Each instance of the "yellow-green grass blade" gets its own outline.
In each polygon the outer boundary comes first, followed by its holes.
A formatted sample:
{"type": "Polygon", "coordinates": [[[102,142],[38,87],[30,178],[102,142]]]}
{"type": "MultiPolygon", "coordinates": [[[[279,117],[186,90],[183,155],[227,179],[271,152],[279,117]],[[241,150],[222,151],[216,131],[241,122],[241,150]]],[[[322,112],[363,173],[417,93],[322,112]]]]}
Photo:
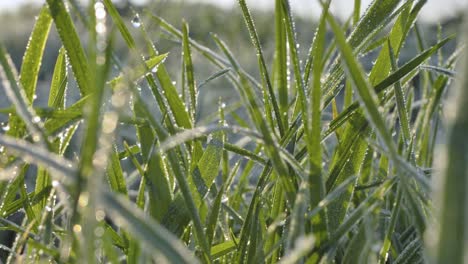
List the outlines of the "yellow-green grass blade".
{"type": "Polygon", "coordinates": [[[68,80],[67,81],[66,52],[63,46],[60,50],[57,58],[51,83],[48,101],[48,106],[53,108],[60,109],[64,108],[65,104],[65,93],[68,80]]]}
{"type": "Polygon", "coordinates": [[[52,22],[52,18],[46,5],[41,10],[38,16],[32,32],[24,55],[20,72],[20,76],[19,80],[23,87],[29,103],[32,103],[36,90],[36,86],[42,59],[45,47],[49,34],[50,29],[52,22]]]}
{"type": "Polygon", "coordinates": [[[23,140],[16,139],[10,136],[4,135],[0,135],[0,145],[1,145],[15,153],[21,156],[22,159],[34,164],[40,165],[47,168],[51,171],[54,178],[60,182],[63,181],[66,183],[71,183],[75,181],[75,171],[74,164],[62,157],[48,151],[42,147],[35,145],[23,140]]]}
{"type": "MultiPolygon", "coordinates": [[[[257,32],[250,12],[245,1],[246,0],[239,0],[239,4],[241,8],[245,22],[247,27],[253,44],[256,50],[259,66],[263,81],[267,87],[262,89],[265,97],[265,105],[266,107],[271,104],[273,108],[274,116],[275,116],[278,129],[281,136],[285,130],[281,121],[282,120],[281,115],[275,93],[272,86],[271,81],[266,63],[257,32]]],[[[267,111],[270,109],[266,109],[267,111]]]]}
{"type": "MultiPolygon", "coordinates": [[[[11,58],[3,46],[0,46],[0,78],[4,87],[7,96],[11,103],[15,106],[16,112],[25,124],[27,129],[32,135],[33,141],[45,143],[44,139],[45,139],[44,133],[41,127],[40,120],[31,106],[26,97],[25,92],[20,83],[17,82],[18,76],[11,58]]],[[[11,133],[21,133],[21,128],[19,123],[16,123],[16,127],[11,127],[11,133]]]]}
{"type": "Polygon", "coordinates": [[[52,16],[59,35],[66,50],[75,77],[81,92],[83,96],[93,92],[90,86],[91,84],[89,66],[86,56],[79,37],[69,13],[67,12],[64,1],[59,0],[47,0],[48,7],[52,16]]]}
{"type": "Polygon", "coordinates": [[[197,94],[198,96],[197,86],[195,82],[194,71],[194,66],[192,60],[192,54],[190,45],[189,40],[189,29],[188,25],[185,21],[182,28],[183,36],[183,59],[184,71],[186,78],[186,83],[188,87],[189,101],[189,112],[191,116],[193,124],[195,121],[195,115],[197,108],[197,94]]]}

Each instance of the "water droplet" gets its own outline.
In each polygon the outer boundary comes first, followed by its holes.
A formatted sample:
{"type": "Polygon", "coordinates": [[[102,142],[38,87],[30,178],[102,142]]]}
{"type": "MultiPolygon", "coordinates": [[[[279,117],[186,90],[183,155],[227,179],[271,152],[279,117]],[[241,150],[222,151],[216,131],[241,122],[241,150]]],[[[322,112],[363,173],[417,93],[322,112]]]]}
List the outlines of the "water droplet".
{"type": "Polygon", "coordinates": [[[82,229],[81,225],[76,224],[76,225],[73,226],[73,230],[75,233],[79,233],[83,230],[82,229]]]}
{"type": "Polygon", "coordinates": [[[32,135],[32,139],[34,142],[38,142],[40,139],[40,135],[36,133],[32,135]]]}
{"type": "Polygon", "coordinates": [[[141,21],[138,15],[136,15],[131,21],[131,22],[133,26],[133,27],[138,28],[141,26],[141,21]]]}
{"type": "Polygon", "coordinates": [[[33,122],[34,123],[39,123],[41,120],[39,116],[35,116],[35,118],[34,116],[32,120],[33,122]]]}
{"type": "Polygon", "coordinates": [[[221,103],[221,107],[222,109],[226,108],[226,103],[222,102],[224,103],[221,103]]]}
{"type": "Polygon", "coordinates": [[[1,128],[5,131],[9,131],[10,129],[9,125],[7,124],[1,128]]]}
{"type": "Polygon", "coordinates": [[[97,227],[94,232],[97,237],[101,237],[103,236],[105,231],[104,228],[100,227],[97,227]]]}
{"type": "Polygon", "coordinates": [[[52,210],[52,208],[48,206],[45,207],[45,208],[47,212],[51,212],[52,210]]]}
{"type": "Polygon", "coordinates": [[[52,180],[52,185],[54,188],[59,186],[60,183],[58,181],[54,180],[53,182],[52,180]]]}
{"type": "Polygon", "coordinates": [[[89,201],[89,197],[88,193],[82,193],[79,198],[78,201],[79,205],[82,207],[86,207],[88,205],[89,201]]]}
{"type": "Polygon", "coordinates": [[[106,214],[105,213],[103,210],[96,210],[95,215],[97,221],[101,221],[104,220],[106,214]]]}

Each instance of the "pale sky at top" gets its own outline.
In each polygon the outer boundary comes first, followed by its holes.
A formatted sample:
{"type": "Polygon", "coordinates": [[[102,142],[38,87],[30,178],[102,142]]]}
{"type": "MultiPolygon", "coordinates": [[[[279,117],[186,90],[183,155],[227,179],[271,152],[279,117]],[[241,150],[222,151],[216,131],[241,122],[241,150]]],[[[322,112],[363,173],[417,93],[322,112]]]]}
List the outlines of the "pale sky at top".
{"type": "MultiPolygon", "coordinates": [[[[453,14],[456,10],[460,10],[460,8],[468,6],[468,0],[428,0],[421,13],[421,19],[425,21],[437,21],[453,14]]],[[[317,0],[290,0],[293,11],[306,16],[312,14],[318,16],[320,12],[320,7],[317,0]]],[[[332,10],[335,14],[344,15],[351,11],[353,6],[353,0],[332,0],[332,10]]],[[[45,1],[43,0],[0,0],[0,10],[6,8],[13,8],[22,3],[40,3],[45,1]]],[[[215,3],[224,7],[231,7],[237,5],[237,0],[184,0],[194,2],[194,1],[215,3]]],[[[272,6],[273,0],[247,0],[248,5],[255,7],[259,7],[263,8],[272,6]]],[[[362,0],[362,6],[364,10],[371,1],[371,0],[362,0]]],[[[135,0],[135,2],[140,2],[146,0],[135,0]]]]}

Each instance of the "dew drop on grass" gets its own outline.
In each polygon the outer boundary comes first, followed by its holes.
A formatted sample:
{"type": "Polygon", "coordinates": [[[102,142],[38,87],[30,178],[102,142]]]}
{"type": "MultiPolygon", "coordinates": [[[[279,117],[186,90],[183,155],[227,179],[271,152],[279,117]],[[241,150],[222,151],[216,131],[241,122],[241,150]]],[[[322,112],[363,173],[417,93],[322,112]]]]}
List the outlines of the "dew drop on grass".
{"type": "Polygon", "coordinates": [[[34,123],[39,123],[41,120],[39,116],[35,116],[35,118],[34,116],[32,120],[33,122],[34,123]]]}
{"type": "Polygon", "coordinates": [[[60,183],[58,181],[54,180],[53,182],[52,180],[52,185],[54,188],[59,186],[60,183]]]}
{"type": "Polygon", "coordinates": [[[82,229],[81,225],[76,224],[76,225],[73,226],[73,230],[75,233],[79,233],[83,230],[82,229]]]}
{"type": "Polygon", "coordinates": [[[104,228],[100,227],[97,227],[94,231],[94,232],[97,237],[101,237],[103,236],[105,231],[104,228]]]}
{"type": "Polygon", "coordinates": [[[136,15],[131,21],[131,22],[133,26],[133,27],[138,28],[141,26],[141,21],[138,15],[136,15]]]}
{"type": "Polygon", "coordinates": [[[3,126],[2,125],[2,129],[5,131],[9,131],[10,129],[9,125],[7,124],[3,126]]]}
{"type": "Polygon", "coordinates": [[[222,198],[221,202],[223,203],[227,203],[229,199],[227,196],[223,195],[222,198]]]}

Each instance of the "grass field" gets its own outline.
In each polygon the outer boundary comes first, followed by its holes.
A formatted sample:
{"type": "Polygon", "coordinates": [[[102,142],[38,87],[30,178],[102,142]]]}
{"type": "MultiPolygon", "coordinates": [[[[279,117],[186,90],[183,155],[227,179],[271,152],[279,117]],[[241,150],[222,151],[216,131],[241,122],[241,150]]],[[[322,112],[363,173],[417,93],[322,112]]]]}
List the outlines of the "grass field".
{"type": "Polygon", "coordinates": [[[210,35],[213,45],[200,42],[189,32],[198,26],[182,21],[180,28],[166,21],[163,12],[133,11],[130,22],[109,0],[93,1],[85,7],[75,0],[47,0],[37,15],[19,71],[15,68],[8,50],[0,43],[0,79],[10,106],[0,109],[7,119],[0,135],[0,261],[8,263],[385,263],[464,263],[467,237],[468,130],[468,59],[464,57],[465,35],[447,35],[441,27],[434,43],[425,39],[416,20],[425,0],[375,0],[367,9],[355,0],[353,15],[345,21],[338,21],[329,10],[329,1],[322,1],[322,15],[312,29],[314,37],[304,53],[303,41],[287,0],[276,0],[268,30],[259,35],[253,16],[244,0],[237,1],[252,44],[247,51],[240,50],[234,38],[226,41],[215,32],[210,35]],[[38,85],[41,63],[53,27],[57,31],[61,46],[45,93],[38,85]],[[237,94],[228,98],[219,93],[216,106],[206,106],[206,97],[217,88],[237,94]],[[171,42],[170,52],[158,46],[162,31],[171,42]],[[247,53],[255,57],[256,65],[242,65],[247,53]],[[178,63],[175,73],[165,64],[169,61],[178,63]],[[417,50],[407,51],[409,42],[416,42],[417,50]],[[35,104],[35,99],[44,101],[45,106],[35,104]],[[362,66],[371,57],[370,66],[362,66]]]}

